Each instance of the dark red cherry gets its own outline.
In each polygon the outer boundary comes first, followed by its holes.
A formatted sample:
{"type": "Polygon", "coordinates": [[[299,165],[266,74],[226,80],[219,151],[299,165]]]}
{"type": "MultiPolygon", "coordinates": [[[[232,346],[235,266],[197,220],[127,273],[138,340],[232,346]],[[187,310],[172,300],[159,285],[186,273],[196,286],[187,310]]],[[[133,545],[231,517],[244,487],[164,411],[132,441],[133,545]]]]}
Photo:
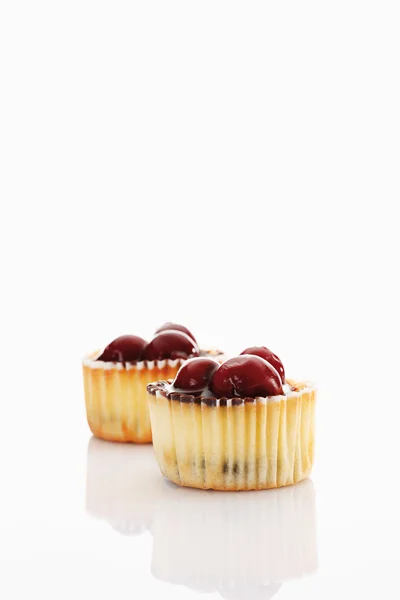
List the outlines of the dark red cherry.
{"type": "Polygon", "coordinates": [[[241,355],[249,354],[258,356],[266,360],[277,370],[281,377],[283,383],[285,383],[285,371],[282,363],[278,356],[276,355],[267,348],[263,346],[259,347],[250,347],[243,351],[241,355]]]}
{"type": "Polygon", "coordinates": [[[260,357],[252,355],[242,355],[225,361],[213,374],[209,383],[210,390],[218,397],[262,397],[279,395],[283,394],[282,384],[280,375],[272,365],[260,357]]]}
{"type": "Polygon", "coordinates": [[[144,350],[143,359],[151,361],[156,360],[161,360],[169,358],[174,359],[182,358],[185,359],[192,357],[199,356],[199,348],[192,338],[182,332],[178,331],[166,330],[157,334],[144,350]]]}
{"type": "Polygon", "coordinates": [[[212,359],[203,357],[190,359],[182,365],[175,378],[173,385],[174,388],[180,391],[189,393],[200,392],[204,390],[208,385],[210,377],[219,366],[218,362],[212,359]]]}
{"type": "Polygon", "coordinates": [[[155,331],[156,334],[162,331],[169,330],[180,331],[184,333],[194,340],[196,343],[196,339],[188,329],[182,325],[170,322],[167,322],[155,331]]]}
{"type": "Polygon", "coordinates": [[[125,335],[117,338],[106,347],[101,355],[97,360],[108,362],[129,362],[141,360],[144,348],[146,347],[147,342],[143,339],[137,336],[129,335],[125,335]]]}

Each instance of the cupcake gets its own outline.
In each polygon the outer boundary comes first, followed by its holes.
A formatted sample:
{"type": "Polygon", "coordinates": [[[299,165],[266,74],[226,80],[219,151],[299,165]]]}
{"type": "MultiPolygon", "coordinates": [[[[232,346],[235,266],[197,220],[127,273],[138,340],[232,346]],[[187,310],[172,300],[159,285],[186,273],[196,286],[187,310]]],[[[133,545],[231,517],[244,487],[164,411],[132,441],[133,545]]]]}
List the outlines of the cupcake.
{"type": "Polygon", "coordinates": [[[139,446],[130,444],[116,444],[102,441],[92,437],[89,442],[87,454],[86,495],[86,512],[95,518],[106,522],[114,529],[123,535],[137,535],[151,528],[155,507],[163,482],[154,459],[152,447],[144,445],[139,446]]]}
{"type": "Polygon", "coordinates": [[[151,528],[153,543],[151,573],[159,580],[209,593],[218,592],[222,598],[234,600],[253,600],[272,598],[286,582],[300,579],[315,573],[318,567],[315,495],[313,484],[309,479],[296,486],[273,490],[265,494],[250,492],[246,494],[230,494],[193,490],[176,487],[165,482],[160,489],[151,528]]]}
{"type": "Polygon", "coordinates": [[[245,350],[241,355],[220,364],[211,358],[202,357],[189,360],[180,368],[174,380],[158,381],[148,385],[150,414],[155,454],[162,472],[167,478],[179,485],[206,489],[227,490],[242,490],[275,488],[297,483],[310,474],[314,459],[314,442],[316,390],[312,384],[285,379],[284,368],[279,358],[265,347],[253,347],[245,350]]]}
{"type": "MultiPolygon", "coordinates": [[[[138,336],[126,335],[116,338],[103,350],[98,350],[83,358],[84,389],[88,424],[94,436],[111,441],[145,443],[151,442],[152,438],[146,391],[146,385],[153,380],[173,378],[186,359],[208,353],[200,350],[194,337],[188,329],[178,324],[166,323],[157,330],[152,340],[148,343],[138,336]]],[[[210,355],[220,356],[219,351],[208,351],[210,355]]]]}

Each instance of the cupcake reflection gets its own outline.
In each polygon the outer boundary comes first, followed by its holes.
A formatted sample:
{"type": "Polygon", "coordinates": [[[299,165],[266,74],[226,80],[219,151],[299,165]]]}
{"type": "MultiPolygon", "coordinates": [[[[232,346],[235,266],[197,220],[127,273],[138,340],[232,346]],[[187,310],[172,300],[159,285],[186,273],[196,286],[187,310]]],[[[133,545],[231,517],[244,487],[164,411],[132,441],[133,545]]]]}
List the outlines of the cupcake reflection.
{"type": "Polygon", "coordinates": [[[270,600],[281,588],[281,583],[272,583],[253,587],[246,587],[246,586],[233,589],[234,588],[220,591],[220,596],[226,600],[270,600]]]}
{"type": "Polygon", "coordinates": [[[283,582],[311,574],[317,570],[318,564],[316,538],[315,494],[312,480],[306,480],[294,486],[263,492],[232,493],[203,491],[176,487],[164,481],[157,504],[152,530],[154,538],[152,561],[152,573],[157,579],[187,586],[201,592],[218,592],[227,600],[266,600],[273,597],[279,590],[283,582]]]}
{"type": "Polygon", "coordinates": [[[152,522],[156,498],[163,483],[155,461],[152,446],[142,446],[107,442],[92,437],[88,443],[87,462],[86,509],[88,513],[97,518],[106,520],[117,531],[124,534],[138,534],[150,528],[152,522]]]}

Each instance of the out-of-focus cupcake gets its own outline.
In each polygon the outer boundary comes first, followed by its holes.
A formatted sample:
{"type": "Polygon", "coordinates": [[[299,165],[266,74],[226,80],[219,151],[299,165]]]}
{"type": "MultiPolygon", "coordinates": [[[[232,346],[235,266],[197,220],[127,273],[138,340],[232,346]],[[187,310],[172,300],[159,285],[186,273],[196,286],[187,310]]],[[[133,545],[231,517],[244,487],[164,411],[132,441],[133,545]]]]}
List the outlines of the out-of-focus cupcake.
{"type": "Polygon", "coordinates": [[[206,354],[218,356],[223,355],[218,351],[201,351],[194,337],[186,327],[172,323],[166,323],[157,330],[153,338],[149,343],[137,336],[127,335],[117,338],[104,349],[93,352],[83,358],[84,389],[88,424],[95,437],[111,441],[145,443],[151,442],[152,438],[147,396],[146,385],[154,380],[173,378],[186,359],[206,354]]]}
{"type": "Polygon", "coordinates": [[[129,444],[115,444],[91,438],[88,445],[87,458],[86,503],[86,509],[88,513],[98,519],[105,520],[116,530],[121,533],[134,535],[149,529],[151,525],[155,506],[163,481],[160,477],[151,446],[136,446],[129,444]]]}
{"type": "Polygon", "coordinates": [[[151,422],[155,454],[163,474],[177,485],[207,489],[226,490],[268,489],[294,484],[309,476],[314,459],[316,389],[312,384],[287,380],[281,360],[264,346],[245,349],[241,355],[220,364],[210,358],[192,358],[181,367],[174,381],[159,381],[148,385],[151,422]]]}
{"type": "Polygon", "coordinates": [[[152,573],[157,579],[205,592],[218,592],[227,600],[253,600],[270,598],[277,593],[284,582],[315,573],[318,566],[314,486],[310,480],[305,480],[297,485],[261,493],[231,494],[193,490],[175,487],[165,481],[156,506],[153,524],[151,529],[153,536],[152,573]]]}

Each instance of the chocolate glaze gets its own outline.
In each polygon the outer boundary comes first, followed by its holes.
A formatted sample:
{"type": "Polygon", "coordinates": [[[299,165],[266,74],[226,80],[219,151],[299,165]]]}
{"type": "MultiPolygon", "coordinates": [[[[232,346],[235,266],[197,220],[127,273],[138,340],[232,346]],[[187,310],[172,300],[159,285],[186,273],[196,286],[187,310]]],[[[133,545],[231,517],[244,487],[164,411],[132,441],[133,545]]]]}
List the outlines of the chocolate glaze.
{"type": "MultiPolygon", "coordinates": [[[[142,358],[139,360],[125,360],[121,361],[113,360],[106,360],[103,358],[104,352],[97,357],[92,359],[96,361],[111,362],[120,362],[125,368],[127,364],[132,365],[137,365],[138,363],[142,363],[146,364],[152,361],[147,361],[142,358]]],[[[223,352],[218,350],[216,351],[200,350],[200,357],[205,357],[214,358],[218,361],[221,356],[223,356],[223,352]]],[[[192,357],[187,357],[190,358],[192,357]]],[[[167,359],[162,359],[165,360],[167,359]]]]}
{"type": "MultiPolygon", "coordinates": [[[[147,385],[147,392],[154,396],[159,392],[166,399],[185,403],[204,404],[208,406],[227,406],[228,400],[230,401],[232,406],[238,406],[247,403],[254,403],[257,398],[249,397],[237,397],[229,398],[225,397],[219,398],[213,396],[211,390],[206,389],[202,395],[188,394],[178,392],[172,387],[173,381],[172,379],[168,380],[163,380],[151,383],[147,385]]],[[[294,388],[291,385],[291,388],[294,392],[294,388]]]]}

